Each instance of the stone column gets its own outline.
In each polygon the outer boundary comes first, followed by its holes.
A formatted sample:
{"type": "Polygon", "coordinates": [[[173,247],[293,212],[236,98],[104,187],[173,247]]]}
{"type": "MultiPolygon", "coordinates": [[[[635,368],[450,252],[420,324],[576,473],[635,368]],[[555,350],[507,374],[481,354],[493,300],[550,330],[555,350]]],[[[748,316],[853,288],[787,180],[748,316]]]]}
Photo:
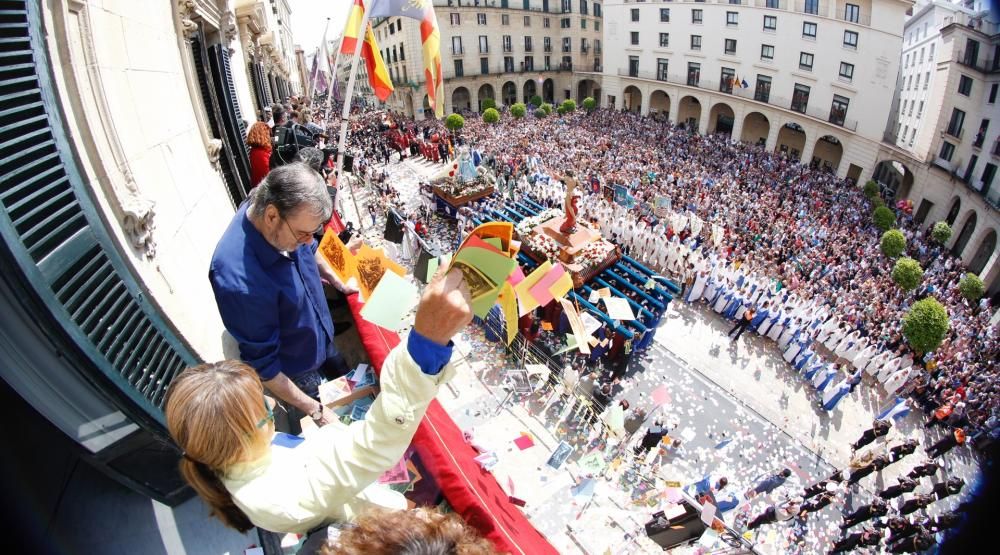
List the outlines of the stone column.
{"type": "Polygon", "coordinates": [[[806,138],[802,153],[799,161],[803,164],[810,164],[815,145],[815,140],[811,140],[810,134],[806,133],[806,138]]]}

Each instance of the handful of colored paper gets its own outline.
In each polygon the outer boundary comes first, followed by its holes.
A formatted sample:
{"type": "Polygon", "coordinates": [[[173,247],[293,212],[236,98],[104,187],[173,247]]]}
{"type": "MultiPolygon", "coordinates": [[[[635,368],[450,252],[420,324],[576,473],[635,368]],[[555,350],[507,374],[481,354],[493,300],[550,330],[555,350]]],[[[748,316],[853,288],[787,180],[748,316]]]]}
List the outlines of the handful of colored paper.
{"type": "Polygon", "coordinates": [[[507,344],[511,343],[516,334],[518,317],[567,294],[573,287],[572,279],[561,263],[545,262],[526,277],[516,262],[519,243],[513,240],[513,224],[504,222],[491,222],[479,226],[471,232],[451,259],[450,268],[457,268],[461,270],[471,293],[473,313],[483,319],[499,300],[506,324],[507,344]]]}

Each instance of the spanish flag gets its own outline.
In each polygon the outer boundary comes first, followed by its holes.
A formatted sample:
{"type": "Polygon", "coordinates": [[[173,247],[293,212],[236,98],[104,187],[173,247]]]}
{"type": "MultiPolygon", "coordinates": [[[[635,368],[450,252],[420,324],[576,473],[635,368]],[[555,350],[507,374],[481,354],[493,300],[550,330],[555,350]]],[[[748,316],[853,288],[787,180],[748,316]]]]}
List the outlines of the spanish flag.
{"type": "Polygon", "coordinates": [[[365,38],[365,42],[362,47],[362,55],[365,61],[370,85],[381,102],[385,102],[393,91],[394,89],[391,79],[383,59],[370,24],[369,23],[365,38]]]}
{"type": "MultiPolygon", "coordinates": [[[[431,0],[370,0],[371,17],[376,18],[392,17],[396,16],[410,18],[419,21],[422,44],[424,77],[426,82],[428,100],[430,105],[434,110],[436,117],[444,117],[444,101],[443,78],[441,70],[440,33],[434,8],[431,0]]],[[[359,4],[361,0],[354,0],[359,4]]]]}
{"type": "MultiPolygon", "coordinates": [[[[394,90],[391,78],[386,67],[371,27],[370,22],[367,26],[361,54],[365,61],[369,82],[377,97],[380,101],[385,102],[394,90]]],[[[365,8],[361,0],[355,0],[354,4],[349,15],[341,43],[341,53],[353,55],[356,48],[359,31],[365,8]]]]}

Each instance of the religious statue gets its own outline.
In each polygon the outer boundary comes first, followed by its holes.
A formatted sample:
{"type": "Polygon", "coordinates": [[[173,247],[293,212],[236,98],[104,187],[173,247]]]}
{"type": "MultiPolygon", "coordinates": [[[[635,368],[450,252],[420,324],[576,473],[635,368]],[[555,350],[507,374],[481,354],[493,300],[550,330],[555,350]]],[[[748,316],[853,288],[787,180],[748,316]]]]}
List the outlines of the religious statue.
{"type": "Polygon", "coordinates": [[[573,175],[572,171],[566,171],[566,177],[555,176],[559,181],[563,182],[566,187],[566,192],[564,204],[565,218],[564,222],[559,229],[560,232],[568,235],[576,232],[577,203],[577,198],[575,194],[575,190],[579,184],[573,175]]]}
{"type": "Polygon", "coordinates": [[[479,175],[473,161],[473,158],[468,148],[463,146],[459,148],[458,173],[458,177],[460,181],[468,182],[476,179],[479,175]]]}

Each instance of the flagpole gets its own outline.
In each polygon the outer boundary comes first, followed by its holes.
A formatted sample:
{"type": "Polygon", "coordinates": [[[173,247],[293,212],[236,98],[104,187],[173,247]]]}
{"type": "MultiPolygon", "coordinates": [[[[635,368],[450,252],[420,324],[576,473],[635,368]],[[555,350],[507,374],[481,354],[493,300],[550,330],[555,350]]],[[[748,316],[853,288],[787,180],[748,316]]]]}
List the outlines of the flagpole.
{"type": "MultiPolygon", "coordinates": [[[[318,60],[314,57],[313,67],[308,81],[306,85],[307,96],[309,97],[310,106],[312,102],[312,95],[315,91],[315,81],[317,76],[318,70],[318,60]]],[[[318,57],[318,49],[316,55],[318,57]]]]}
{"type": "MultiPolygon", "coordinates": [[[[349,119],[353,92],[356,80],[358,63],[363,45],[367,37],[367,30],[369,19],[369,15],[377,0],[371,0],[364,10],[359,27],[346,90],[344,97],[344,104],[342,115],[337,158],[335,169],[339,175],[343,175],[343,160],[345,153],[349,119]]],[[[359,227],[364,230],[364,221],[357,204],[354,188],[351,180],[347,180],[352,199],[355,208],[359,227]]]]}
{"type": "MultiPolygon", "coordinates": [[[[337,69],[339,66],[341,54],[341,50],[339,46],[337,46],[335,60],[332,67],[330,68],[331,76],[330,94],[328,95],[325,112],[328,118],[331,114],[333,99],[333,93],[334,85],[337,84],[337,69]]],[[[329,63],[329,53],[324,44],[324,53],[326,56],[327,63],[329,63]]],[[[341,43],[345,34],[343,31],[341,37],[341,43]]],[[[345,32],[346,30],[346,23],[345,25],[345,32]]]]}
{"type": "MultiPolygon", "coordinates": [[[[321,69],[317,59],[316,64],[316,70],[313,77],[313,87],[312,94],[309,95],[309,106],[311,110],[313,103],[313,94],[315,94],[315,78],[317,77],[320,70],[321,69]]],[[[330,23],[330,19],[328,16],[322,37],[322,43],[325,45],[327,35],[330,23]]],[[[319,54],[319,48],[317,48],[317,57],[319,54]]],[[[323,53],[327,52],[326,51],[324,46],[323,53]]]]}

